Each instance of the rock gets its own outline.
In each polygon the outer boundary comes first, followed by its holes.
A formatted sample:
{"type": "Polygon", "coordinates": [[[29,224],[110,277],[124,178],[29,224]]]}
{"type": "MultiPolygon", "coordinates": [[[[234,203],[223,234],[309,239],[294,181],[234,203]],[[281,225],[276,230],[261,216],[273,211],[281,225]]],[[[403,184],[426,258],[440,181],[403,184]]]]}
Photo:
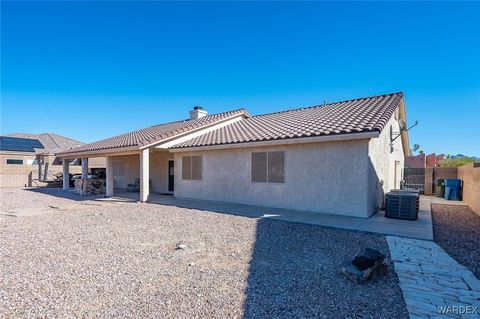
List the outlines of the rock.
{"type": "Polygon", "coordinates": [[[195,266],[195,263],[193,262],[191,262],[187,265],[190,266],[195,266]]]}
{"type": "Polygon", "coordinates": [[[176,250],[185,250],[187,247],[188,246],[184,243],[178,243],[176,246],[176,250]]]}
{"type": "Polygon", "coordinates": [[[341,272],[348,278],[352,281],[356,283],[361,283],[367,280],[370,276],[372,269],[367,269],[363,271],[358,268],[355,265],[354,266],[350,260],[345,260],[342,264],[341,268],[341,272]]]}
{"type": "Polygon", "coordinates": [[[346,260],[342,263],[341,272],[352,281],[356,283],[360,283],[364,282],[368,280],[375,280],[386,275],[388,270],[388,263],[382,259],[376,261],[373,266],[363,270],[360,269],[356,266],[350,260],[346,260]]]}
{"type": "Polygon", "coordinates": [[[377,250],[370,248],[363,248],[358,251],[357,252],[352,261],[353,265],[357,267],[358,269],[362,271],[372,267],[378,262],[383,262],[383,261],[385,257],[382,253],[377,250]]]}
{"type": "Polygon", "coordinates": [[[375,263],[371,270],[370,278],[368,279],[374,280],[387,275],[388,269],[388,263],[383,260],[375,263]]]}

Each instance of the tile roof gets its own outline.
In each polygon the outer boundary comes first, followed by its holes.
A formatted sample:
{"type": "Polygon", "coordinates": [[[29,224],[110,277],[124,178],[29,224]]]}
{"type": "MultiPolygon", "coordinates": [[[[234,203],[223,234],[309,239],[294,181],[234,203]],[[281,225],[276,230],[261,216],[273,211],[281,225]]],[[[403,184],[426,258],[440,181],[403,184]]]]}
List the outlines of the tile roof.
{"type": "Polygon", "coordinates": [[[403,94],[399,92],[390,94],[356,99],[285,111],[254,116],[235,122],[174,146],[171,148],[180,148],[264,141],[341,134],[348,134],[360,132],[369,132],[376,131],[381,132],[397,107],[403,99],[403,94]]]}
{"type": "Polygon", "coordinates": [[[162,141],[162,140],[214,123],[218,121],[242,114],[249,116],[244,109],[239,109],[210,115],[194,120],[186,120],[157,125],[134,131],[85,145],[76,148],[62,153],[73,153],[94,151],[128,147],[139,147],[162,141]]]}

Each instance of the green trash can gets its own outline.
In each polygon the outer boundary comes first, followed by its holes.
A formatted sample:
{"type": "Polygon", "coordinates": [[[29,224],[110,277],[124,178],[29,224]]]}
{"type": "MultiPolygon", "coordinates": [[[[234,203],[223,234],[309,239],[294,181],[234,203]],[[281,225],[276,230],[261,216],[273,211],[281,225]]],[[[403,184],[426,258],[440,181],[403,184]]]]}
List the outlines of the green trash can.
{"type": "Polygon", "coordinates": [[[437,179],[436,178],[435,185],[435,192],[437,197],[443,198],[444,196],[444,179],[439,179],[441,178],[437,179]]]}

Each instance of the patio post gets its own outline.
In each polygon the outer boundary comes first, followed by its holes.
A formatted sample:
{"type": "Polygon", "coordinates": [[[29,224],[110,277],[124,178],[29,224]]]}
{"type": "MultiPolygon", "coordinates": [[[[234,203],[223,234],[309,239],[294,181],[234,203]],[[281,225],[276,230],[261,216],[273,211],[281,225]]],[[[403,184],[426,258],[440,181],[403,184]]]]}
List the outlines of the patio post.
{"type": "Polygon", "coordinates": [[[114,192],[113,179],[113,160],[112,156],[106,156],[106,196],[113,196],[114,192]]]}
{"type": "Polygon", "coordinates": [[[69,163],[70,161],[66,159],[63,159],[63,190],[68,190],[69,188],[69,163]]]}
{"type": "Polygon", "coordinates": [[[88,158],[83,158],[81,159],[82,173],[82,179],[87,179],[88,177],[88,158]]]}
{"type": "Polygon", "coordinates": [[[148,199],[149,193],[149,150],[148,148],[140,151],[140,201],[145,203],[148,199]]]}

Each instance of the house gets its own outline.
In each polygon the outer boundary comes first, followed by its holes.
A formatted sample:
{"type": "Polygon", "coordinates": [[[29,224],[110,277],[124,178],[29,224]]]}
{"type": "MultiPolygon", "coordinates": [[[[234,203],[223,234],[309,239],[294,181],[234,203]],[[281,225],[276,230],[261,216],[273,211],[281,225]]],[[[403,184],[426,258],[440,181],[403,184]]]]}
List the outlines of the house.
{"type": "MultiPolygon", "coordinates": [[[[408,135],[406,129],[406,118],[403,94],[401,92],[252,116],[244,109],[209,115],[200,107],[195,107],[190,113],[189,119],[149,127],[89,144],[56,155],[68,160],[81,159],[86,171],[88,158],[106,156],[106,194],[111,197],[117,189],[124,189],[136,179],[140,180],[140,201],[147,201],[151,192],[172,194],[176,197],[256,205],[362,217],[368,217],[383,206],[384,193],[391,189],[400,187],[404,157],[409,154],[408,135]]],[[[64,173],[68,173],[69,166],[64,161],[64,173]]],[[[68,188],[68,183],[64,181],[64,188],[68,188]]]]}
{"type": "MultiPolygon", "coordinates": [[[[62,136],[51,133],[36,134],[20,133],[14,133],[0,137],[0,187],[18,187],[31,186],[32,180],[47,180],[53,175],[63,171],[61,159],[56,157],[55,153],[68,150],[85,144],[84,143],[62,136]]],[[[105,160],[101,158],[97,158],[91,167],[105,167],[105,160]]],[[[80,173],[79,162],[72,162],[71,173],[80,173]]]]}

